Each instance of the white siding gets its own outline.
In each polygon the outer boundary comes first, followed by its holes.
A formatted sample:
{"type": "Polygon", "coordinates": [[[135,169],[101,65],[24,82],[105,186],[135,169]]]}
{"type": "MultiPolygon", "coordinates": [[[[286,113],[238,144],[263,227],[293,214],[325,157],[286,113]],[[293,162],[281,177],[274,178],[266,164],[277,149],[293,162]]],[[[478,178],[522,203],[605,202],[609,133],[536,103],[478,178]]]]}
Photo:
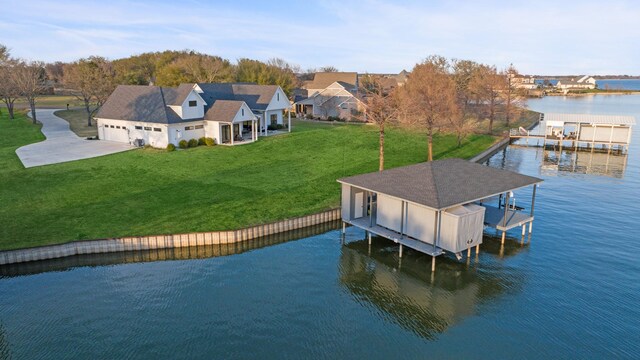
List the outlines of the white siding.
{"type": "Polygon", "coordinates": [[[436,213],[434,210],[421,206],[415,204],[409,203],[407,213],[406,234],[409,236],[427,243],[433,244],[433,242],[435,231],[435,225],[436,213]]]}
{"type": "Polygon", "coordinates": [[[401,223],[402,209],[401,200],[396,199],[382,194],[377,194],[377,212],[376,223],[393,231],[400,232],[401,228],[401,223]]]}
{"type": "Polygon", "coordinates": [[[125,120],[101,119],[96,119],[99,132],[102,140],[122,142],[123,143],[132,143],[137,139],[142,139],[146,145],[150,145],[154,147],[163,148],[167,146],[168,140],[167,125],[154,123],[129,121],[125,120]],[[126,131],[121,130],[123,126],[126,127],[126,131]],[[154,131],[154,129],[160,129],[160,131],[154,131]],[[119,125],[121,129],[116,129],[119,125]],[[114,128],[110,128],[113,124],[114,128]],[[136,129],[137,126],[141,129],[136,129]],[[124,135],[125,131],[127,135],[124,135]]]}
{"type": "Polygon", "coordinates": [[[342,219],[345,220],[351,220],[351,200],[350,202],[351,194],[351,186],[346,184],[341,184],[342,185],[341,204],[341,209],[342,219]]]}
{"type": "Polygon", "coordinates": [[[195,126],[200,126],[204,125],[204,121],[196,121],[194,122],[188,122],[177,124],[173,124],[169,125],[169,136],[170,140],[174,145],[178,146],[180,141],[184,140],[188,141],[192,139],[198,139],[205,136],[205,129],[195,129],[195,126]],[[185,127],[193,127],[193,130],[186,130],[185,127]]]}
{"type": "Polygon", "coordinates": [[[195,91],[191,91],[183,103],[181,107],[181,111],[180,115],[182,119],[189,119],[204,118],[204,106],[205,104],[203,100],[195,91]],[[190,101],[196,101],[197,105],[194,107],[190,107],[189,104],[190,101]]]}
{"type": "Polygon", "coordinates": [[[220,122],[214,121],[205,121],[205,136],[208,137],[213,138],[216,144],[220,144],[221,140],[220,135],[221,137],[220,128],[220,122]]]}

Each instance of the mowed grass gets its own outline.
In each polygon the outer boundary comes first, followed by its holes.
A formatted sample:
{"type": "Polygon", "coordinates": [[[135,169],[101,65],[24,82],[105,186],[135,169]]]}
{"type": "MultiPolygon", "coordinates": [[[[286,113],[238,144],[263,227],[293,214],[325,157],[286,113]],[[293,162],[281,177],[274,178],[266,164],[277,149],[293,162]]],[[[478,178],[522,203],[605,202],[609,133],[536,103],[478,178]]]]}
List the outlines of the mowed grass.
{"type": "Polygon", "coordinates": [[[61,110],[54,112],[54,116],[55,115],[65,120],[70,124],[70,128],[74,133],[80,137],[86,137],[97,136],[98,133],[97,128],[95,121],[92,120],[92,125],[90,128],[87,124],[87,114],[86,110],[82,109],[72,109],[70,110],[61,110]]]}
{"type": "MultiPolygon", "coordinates": [[[[43,95],[36,98],[36,104],[37,108],[55,108],[66,109],[67,103],[72,108],[82,106],[82,103],[77,97],[69,95],[43,95]]],[[[19,98],[15,103],[15,108],[28,108],[29,106],[27,102],[24,98],[19,98]]]]}
{"type": "MultiPolygon", "coordinates": [[[[296,122],[293,133],[261,139],[256,143],[231,147],[222,146],[204,147],[172,152],[152,149],[142,149],[81,161],[24,169],[14,152],[17,147],[44,139],[37,126],[32,125],[22,113],[19,119],[10,122],[6,117],[0,118],[0,222],[0,249],[10,249],[65,242],[73,240],[233,229],[312,213],[339,206],[340,188],[336,178],[378,170],[378,141],[376,127],[359,125],[336,125],[296,122]]],[[[385,156],[387,168],[425,161],[426,157],[425,135],[400,129],[390,129],[387,135],[385,156]]],[[[435,157],[470,157],[490,146],[496,138],[483,135],[467,137],[462,148],[456,148],[454,136],[437,136],[435,143],[435,157]]]]}

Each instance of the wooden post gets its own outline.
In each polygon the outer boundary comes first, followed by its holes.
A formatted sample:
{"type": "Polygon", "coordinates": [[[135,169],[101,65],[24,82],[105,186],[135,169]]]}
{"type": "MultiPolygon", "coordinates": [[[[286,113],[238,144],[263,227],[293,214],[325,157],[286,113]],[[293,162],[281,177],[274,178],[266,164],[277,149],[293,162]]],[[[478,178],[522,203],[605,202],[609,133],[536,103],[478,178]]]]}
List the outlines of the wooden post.
{"type": "Polygon", "coordinates": [[[436,259],[435,255],[433,256],[432,257],[432,265],[431,269],[432,273],[435,272],[435,265],[436,259]]]}
{"type": "Polygon", "coordinates": [[[529,224],[529,236],[532,232],[532,226],[533,222],[532,220],[529,224]]]}
{"type": "Polygon", "coordinates": [[[368,244],[371,245],[372,241],[372,237],[370,232],[367,232],[368,236],[368,244]]]}
{"type": "Polygon", "coordinates": [[[476,245],[476,256],[478,256],[480,251],[480,244],[476,245]]]}
{"type": "Polygon", "coordinates": [[[346,222],[343,221],[342,224],[342,235],[345,235],[346,233],[346,222]]]}
{"type": "Polygon", "coordinates": [[[402,258],[403,250],[403,246],[401,243],[399,246],[399,257],[402,258]]]}
{"type": "Polygon", "coordinates": [[[467,258],[470,258],[471,254],[471,247],[469,247],[467,253],[467,258]]]}
{"type": "Polygon", "coordinates": [[[522,227],[522,237],[524,238],[526,231],[526,225],[525,223],[522,227]]]}
{"type": "Polygon", "coordinates": [[[505,241],[506,235],[506,231],[502,231],[501,244],[503,245],[505,241]]]}
{"type": "Polygon", "coordinates": [[[231,126],[231,145],[234,145],[234,123],[232,122],[230,126],[231,126]]]}

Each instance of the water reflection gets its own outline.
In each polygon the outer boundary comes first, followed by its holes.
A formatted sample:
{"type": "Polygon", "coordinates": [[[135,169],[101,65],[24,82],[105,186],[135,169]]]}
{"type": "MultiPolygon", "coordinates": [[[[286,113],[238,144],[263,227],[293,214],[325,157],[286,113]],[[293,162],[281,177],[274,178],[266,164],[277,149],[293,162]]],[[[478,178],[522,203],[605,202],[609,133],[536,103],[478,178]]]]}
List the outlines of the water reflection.
{"type": "MultiPolygon", "coordinates": [[[[340,258],[340,284],[348,290],[359,302],[375,307],[388,320],[426,339],[431,339],[463,319],[476,313],[480,304],[509,292],[521,291],[523,275],[513,269],[507,270],[496,264],[487,264],[483,261],[482,266],[476,267],[477,260],[465,263],[439,256],[437,270],[434,274],[430,272],[431,257],[414,251],[406,250],[400,262],[396,246],[381,238],[376,238],[370,246],[366,240],[352,241],[342,246],[340,258]]],[[[515,254],[521,247],[515,244],[509,244],[501,250],[508,254],[515,254]]],[[[498,249],[494,246],[484,247],[494,254],[500,247],[498,241],[498,249]]]]}
{"type": "Polygon", "coordinates": [[[6,277],[35,274],[52,271],[65,271],[76,267],[91,266],[102,266],[129,263],[174,260],[200,259],[238,254],[257,249],[294,240],[305,238],[338,229],[341,225],[340,220],[317,225],[247,241],[231,244],[226,244],[177,248],[99,254],[79,255],[64,258],[6,265],[0,266],[0,276],[6,277]]]}
{"type": "Polygon", "coordinates": [[[5,333],[5,329],[2,323],[0,323],[0,359],[10,359],[12,358],[11,353],[10,346],[5,333]]]}
{"type": "Polygon", "coordinates": [[[626,168],[628,155],[609,152],[567,151],[568,150],[559,151],[544,149],[541,170],[541,174],[549,176],[555,176],[561,173],[569,173],[593,175],[608,176],[623,179],[626,168]]]}

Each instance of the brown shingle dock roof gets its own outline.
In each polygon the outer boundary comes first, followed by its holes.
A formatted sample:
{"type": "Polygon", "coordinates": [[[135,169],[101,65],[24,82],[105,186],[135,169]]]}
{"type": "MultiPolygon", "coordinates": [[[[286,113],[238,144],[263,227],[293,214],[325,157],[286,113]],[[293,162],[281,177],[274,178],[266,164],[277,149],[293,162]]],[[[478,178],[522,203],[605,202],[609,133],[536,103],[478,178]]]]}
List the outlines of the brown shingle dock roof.
{"type": "Polygon", "coordinates": [[[512,190],[542,182],[541,179],[505,170],[497,169],[460,159],[447,159],[407,166],[371,173],[342,178],[337,181],[375,192],[384,194],[439,210],[445,209],[503,193],[512,190]]]}

